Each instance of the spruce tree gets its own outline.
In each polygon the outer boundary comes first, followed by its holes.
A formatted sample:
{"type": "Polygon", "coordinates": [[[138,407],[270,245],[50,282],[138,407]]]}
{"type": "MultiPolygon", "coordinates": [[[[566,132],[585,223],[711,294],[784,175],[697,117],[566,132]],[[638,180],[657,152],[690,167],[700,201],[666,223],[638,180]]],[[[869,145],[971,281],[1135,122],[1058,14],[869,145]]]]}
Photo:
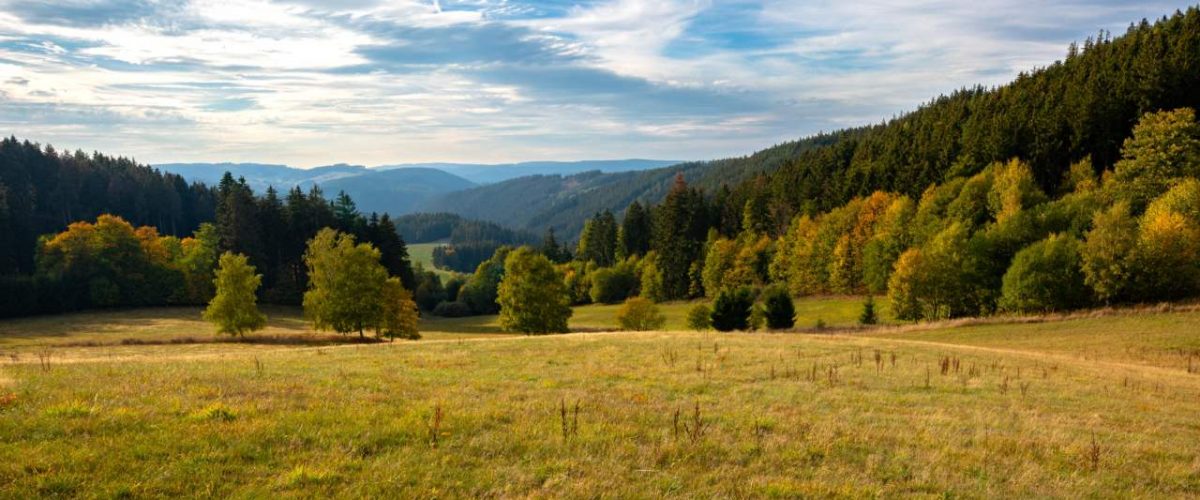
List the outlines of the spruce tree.
{"type": "Polygon", "coordinates": [[[664,202],[656,211],[654,246],[657,251],[657,269],[661,273],[664,298],[669,300],[687,297],[691,291],[693,263],[700,257],[707,232],[707,211],[703,197],[699,191],[688,187],[681,172],[676,177],[673,185],[664,202]]]}
{"type": "Polygon", "coordinates": [[[637,256],[643,255],[650,250],[651,238],[651,221],[649,212],[636,199],[626,210],[619,235],[624,257],[637,256]]]}
{"type": "Polygon", "coordinates": [[[754,302],[751,291],[745,287],[734,290],[725,290],[718,295],[713,305],[711,321],[712,327],[719,331],[725,332],[737,330],[747,330],[749,326],[749,320],[754,302]]]}

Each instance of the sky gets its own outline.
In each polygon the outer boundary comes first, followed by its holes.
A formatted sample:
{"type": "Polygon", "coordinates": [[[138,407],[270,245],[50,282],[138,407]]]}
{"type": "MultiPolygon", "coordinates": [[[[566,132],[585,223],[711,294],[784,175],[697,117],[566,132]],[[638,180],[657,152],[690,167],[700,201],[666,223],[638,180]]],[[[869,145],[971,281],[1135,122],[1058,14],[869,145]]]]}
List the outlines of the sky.
{"type": "Polygon", "coordinates": [[[337,163],[372,165],[441,161],[494,163],[515,161],[638,158],[697,160],[737,156],[813,133],[880,122],[963,86],[1004,84],[1018,74],[1062,59],[1069,44],[1106,29],[1119,36],[1131,22],[1170,14],[1186,3],[1153,1],[915,0],[806,1],[796,0],[244,0],[0,0],[0,134],[75,149],[131,157],[145,163],[221,161],[280,163],[308,167],[337,163]]]}

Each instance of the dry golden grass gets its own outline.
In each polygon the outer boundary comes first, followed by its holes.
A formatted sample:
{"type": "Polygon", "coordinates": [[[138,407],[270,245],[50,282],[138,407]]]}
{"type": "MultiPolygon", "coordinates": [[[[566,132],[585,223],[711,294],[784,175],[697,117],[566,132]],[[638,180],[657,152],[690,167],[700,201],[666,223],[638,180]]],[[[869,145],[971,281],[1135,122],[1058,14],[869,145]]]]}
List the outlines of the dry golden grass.
{"type": "MultiPolygon", "coordinates": [[[[103,346],[81,363],[0,362],[0,372],[14,381],[0,392],[0,496],[490,496],[648,497],[947,496],[983,497],[1192,496],[1200,492],[1199,377],[1178,364],[1171,350],[1194,344],[1200,312],[1133,314],[1032,323],[958,325],[935,329],[842,334],[592,333],[545,337],[448,338],[389,344],[294,347],[209,344],[205,353],[167,352],[182,346],[103,346]],[[149,350],[153,355],[105,360],[102,353],[122,348],[149,350]]],[[[140,313],[143,321],[171,320],[163,310],[140,313]]],[[[38,341],[4,339],[8,349],[38,341]]],[[[80,324],[104,326],[85,314],[80,324]]]]}

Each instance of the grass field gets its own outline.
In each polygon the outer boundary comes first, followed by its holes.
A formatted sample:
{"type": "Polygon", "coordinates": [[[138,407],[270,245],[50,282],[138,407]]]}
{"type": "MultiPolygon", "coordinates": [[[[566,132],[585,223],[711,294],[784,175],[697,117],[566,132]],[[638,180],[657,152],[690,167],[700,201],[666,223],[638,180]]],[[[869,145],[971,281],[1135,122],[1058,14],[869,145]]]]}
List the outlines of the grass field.
{"type": "MultiPolygon", "coordinates": [[[[864,299],[859,297],[813,297],[796,301],[796,328],[801,329],[812,329],[820,319],[829,327],[846,327],[858,324],[864,299]]],[[[616,316],[621,305],[591,305],[575,307],[568,324],[573,331],[612,331],[620,329],[616,316]]],[[[492,333],[500,331],[497,316],[477,316],[464,318],[427,318],[423,326],[424,331],[449,332],[492,333]]],[[[687,313],[691,307],[704,301],[660,303],[659,307],[667,319],[665,330],[686,330],[687,313]]],[[[893,323],[886,298],[876,298],[876,309],[881,324],[893,323]]]]}
{"type": "MultiPolygon", "coordinates": [[[[588,333],[533,338],[454,330],[454,323],[425,323],[425,341],[359,345],[226,343],[121,345],[122,338],[170,339],[210,333],[191,309],[160,309],[0,321],[0,497],[69,496],[432,496],[795,497],[799,496],[1120,497],[1195,496],[1200,490],[1200,410],[1199,313],[1194,311],[1111,315],[1058,321],[902,326],[849,334],[588,333]]],[[[269,336],[288,337],[307,329],[291,310],[274,310],[269,336]]],[[[608,324],[608,308],[595,306],[577,311],[575,327],[608,324]]],[[[858,310],[822,303],[819,314],[831,325],[842,322],[833,309],[855,318],[858,310]]],[[[666,307],[673,319],[686,303],[666,307]]]]}
{"type": "Polygon", "coordinates": [[[435,242],[433,243],[416,243],[407,245],[410,261],[414,264],[421,263],[426,270],[432,270],[440,276],[443,282],[455,276],[455,272],[442,269],[436,267],[433,262],[433,250],[437,247],[442,246],[446,243],[435,242]]]}

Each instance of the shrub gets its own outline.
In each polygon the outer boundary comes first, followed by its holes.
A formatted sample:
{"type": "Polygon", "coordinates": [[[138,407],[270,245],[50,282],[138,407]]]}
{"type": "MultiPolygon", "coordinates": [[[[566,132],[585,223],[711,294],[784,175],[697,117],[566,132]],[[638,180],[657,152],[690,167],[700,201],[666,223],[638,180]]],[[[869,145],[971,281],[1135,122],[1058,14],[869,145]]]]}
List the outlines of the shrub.
{"type": "Polygon", "coordinates": [[[863,305],[863,308],[859,318],[859,323],[863,325],[873,325],[877,323],[878,319],[875,307],[873,296],[868,295],[863,305]]]}
{"type": "Polygon", "coordinates": [[[746,288],[740,288],[735,290],[726,290],[719,293],[714,303],[711,321],[713,328],[720,331],[746,330],[749,326],[749,319],[754,301],[750,290],[746,288]]]}
{"type": "Polygon", "coordinates": [[[766,325],[766,314],[765,309],[760,303],[756,303],[751,306],[751,310],[748,322],[750,331],[761,331],[766,325]]]}
{"type": "Polygon", "coordinates": [[[690,308],[687,315],[687,325],[691,330],[702,331],[712,328],[712,309],[708,304],[700,303],[690,308]]]}
{"type": "Polygon", "coordinates": [[[618,311],[617,319],[623,330],[642,331],[659,330],[663,328],[666,322],[666,318],[655,303],[642,297],[633,297],[628,299],[618,311]]]}
{"type": "Polygon", "coordinates": [[[432,312],[434,315],[443,317],[452,318],[465,317],[473,315],[471,308],[465,303],[456,301],[452,302],[448,301],[444,301],[437,305],[432,312]]]}
{"type": "Polygon", "coordinates": [[[773,329],[787,329],[794,327],[795,317],[795,310],[793,300],[787,290],[781,287],[774,287],[769,289],[764,300],[765,309],[764,313],[767,327],[773,329]]]}
{"type": "Polygon", "coordinates": [[[1000,305],[1004,310],[1023,313],[1065,310],[1087,306],[1090,296],[1081,267],[1081,245],[1079,241],[1067,235],[1053,235],[1048,238],[1033,244],[1017,253],[1010,267],[1003,277],[1000,305]]]}
{"type": "Polygon", "coordinates": [[[631,264],[621,263],[612,267],[599,269],[592,273],[590,295],[592,302],[597,303],[612,304],[622,302],[627,298],[634,295],[640,282],[631,264]]]}

